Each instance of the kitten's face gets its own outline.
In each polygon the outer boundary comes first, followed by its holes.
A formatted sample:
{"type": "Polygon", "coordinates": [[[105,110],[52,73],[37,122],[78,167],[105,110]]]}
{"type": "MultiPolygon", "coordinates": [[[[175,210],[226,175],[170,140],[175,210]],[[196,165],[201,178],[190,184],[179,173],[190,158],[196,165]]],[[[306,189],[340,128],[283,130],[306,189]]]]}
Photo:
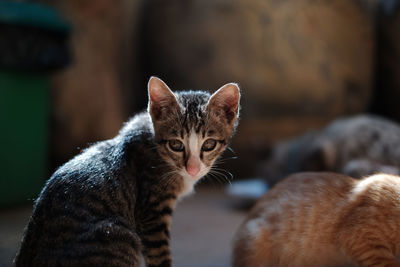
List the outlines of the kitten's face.
{"type": "Polygon", "coordinates": [[[212,165],[225,149],[237,121],[240,95],[238,86],[235,84],[228,84],[224,86],[211,96],[205,92],[179,92],[174,94],[159,78],[152,77],[149,82],[149,110],[154,125],[156,140],[158,144],[158,150],[160,154],[169,165],[173,166],[174,170],[178,173],[185,179],[194,183],[209,172],[212,165]]]}

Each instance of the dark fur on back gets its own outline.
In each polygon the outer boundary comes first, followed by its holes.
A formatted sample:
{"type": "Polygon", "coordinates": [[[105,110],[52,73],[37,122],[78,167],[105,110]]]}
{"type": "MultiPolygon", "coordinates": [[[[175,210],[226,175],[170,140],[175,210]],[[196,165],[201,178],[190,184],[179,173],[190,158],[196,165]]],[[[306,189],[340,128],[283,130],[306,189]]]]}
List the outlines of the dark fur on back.
{"type": "MultiPolygon", "coordinates": [[[[181,114],[170,112],[168,118],[162,118],[166,124],[161,123],[155,133],[154,122],[148,112],[141,113],[131,119],[115,138],[95,144],[58,169],[47,182],[35,203],[34,211],[25,232],[21,247],[14,262],[16,266],[140,266],[141,252],[148,266],[171,266],[169,239],[170,218],[177,199],[183,194],[185,178],[177,174],[175,165],[167,161],[168,157],[164,141],[167,136],[180,135],[185,131],[211,129],[217,130],[209,124],[210,115],[206,108],[211,95],[203,92],[185,92],[176,94],[181,114]]],[[[231,128],[224,137],[227,143],[233,129],[225,124],[223,128],[231,128]]],[[[222,118],[214,117],[211,121],[216,123],[222,118]]],[[[218,157],[225,147],[225,143],[218,152],[218,157]]]]}
{"type": "Polygon", "coordinates": [[[36,205],[25,236],[24,241],[15,262],[17,266],[44,265],[63,266],[78,265],[85,264],[93,266],[131,266],[139,263],[140,240],[136,230],[141,228],[140,222],[145,220],[142,210],[148,207],[147,217],[156,212],[149,202],[149,194],[167,196],[171,198],[176,198],[175,193],[166,193],[173,188],[163,188],[154,180],[163,170],[159,168],[150,168],[158,165],[161,160],[152,141],[152,129],[148,127],[150,117],[146,114],[142,114],[134,119],[142,124],[132,129],[124,129],[119,136],[111,140],[102,142],[91,147],[57,170],[46,184],[40,196],[36,201],[36,205]]]}

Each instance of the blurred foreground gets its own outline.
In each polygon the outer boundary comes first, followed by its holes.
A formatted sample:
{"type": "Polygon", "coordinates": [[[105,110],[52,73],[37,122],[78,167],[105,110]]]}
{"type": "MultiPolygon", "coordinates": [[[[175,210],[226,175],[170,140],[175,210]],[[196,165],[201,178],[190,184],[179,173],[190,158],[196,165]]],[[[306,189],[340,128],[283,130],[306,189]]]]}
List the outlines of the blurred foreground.
{"type": "MultiPolygon", "coordinates": [[[[178,204],[173,217],[172,227],[171,242],[174,266],[181,267],[225,267],[230,266],[231,240],[236,230],[246,214],[233,208],[234,199],[230,198],[223,192],[225,186],[200,185],[197,191],[194,195],[188,197],[178,204]]],[[[31,213],[31,207],[23,207],[16,209],[4,210],[0,211],[0,266],[5,267],[10,266],[17,250],[25,226],[31,213]]]]}

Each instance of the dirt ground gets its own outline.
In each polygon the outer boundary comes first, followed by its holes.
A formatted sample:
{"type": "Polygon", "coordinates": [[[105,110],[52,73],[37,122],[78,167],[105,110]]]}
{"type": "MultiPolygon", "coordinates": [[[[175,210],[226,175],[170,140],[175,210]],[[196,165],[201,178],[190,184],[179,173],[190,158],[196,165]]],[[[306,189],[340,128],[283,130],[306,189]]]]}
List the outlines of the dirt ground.
{"type": "MultiPolygon", "coordinates": [[[[195,194],[187,197],[179,203],[173,217],[171,237],[171,242],[174,266],[179,267],[226,267],[230,265],[231,241],[235,231],[244,218],[245,214],[244,212],[234,208],[235,200],[225,194],[223,185],[218,186],[210,185],[198,187],[195,194]]],[[[12,260],[18,247],[23,230],[27,222],[31,212],[31,207],[20,207],[14,209],[0,210],[0,267],[6,267],[11,266],[12,260]]]]}

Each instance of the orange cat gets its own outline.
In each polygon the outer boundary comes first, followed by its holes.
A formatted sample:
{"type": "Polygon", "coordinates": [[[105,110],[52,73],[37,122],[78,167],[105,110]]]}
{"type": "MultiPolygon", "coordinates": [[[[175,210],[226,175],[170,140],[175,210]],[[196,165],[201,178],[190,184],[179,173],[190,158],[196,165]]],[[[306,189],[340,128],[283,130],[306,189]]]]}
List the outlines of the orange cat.
{"type": "Polygon", "coordinates": [[[301,173],[290,176],[270,190],[255,206],[239,229],[236,235],[233,254],[233,267],[299,266],[400,266],[396,258],[400,253],[400,177],[391,175],[379,174],[367,177],[361,180],[356,180],[348,176],[331,173],[301,173]]]}

